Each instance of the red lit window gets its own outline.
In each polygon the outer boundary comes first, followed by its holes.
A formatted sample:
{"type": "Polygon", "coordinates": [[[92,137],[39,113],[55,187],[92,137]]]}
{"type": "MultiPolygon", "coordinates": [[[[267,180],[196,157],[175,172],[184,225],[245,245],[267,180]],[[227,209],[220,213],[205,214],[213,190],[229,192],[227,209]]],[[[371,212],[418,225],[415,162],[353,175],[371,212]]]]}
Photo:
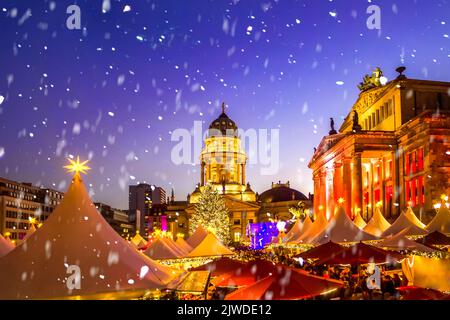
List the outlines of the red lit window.
{"type": "Polygon", "coordinates": [[[416,152],[412,152],[411,155],[412,159],[411,157],[410,161],[412,168],[412,172],[413,174],[416,173],[417,169],[417,164],[416,166],[417,162],[416,164],[417,153],[416,152]]]}
{"type": "Polygon", "coordinates": [[[381,200],[380,197],[381,199],[380,194],[380,189],[375,189],[377,190],[374,190],[375,203],[379,202],[381,200]]]}
{"type": "Polygon", "coordinates": [[[423,154],[423,148],[420,148],[417,152],[417,161],[418,171],[422,171],[424,169],[424,165],[423,161],[424,163],[423,154]]]}
{"type": "Polygon", "coordinates": [[[417,179],[417,184],[418,194],[420,191],[418,202],[419,205],[424,205],[425,201],[425,190],[424,186],[423,177],[422,176],[417,179]]]}
{"type": "Polygon", "coordinates": [[[411,181],[411,193],[412,197],[411,198],[413,208],[415,205],[416,207],[417,199],[417,192],[416,183],[416,179],[412,180],[411,181]]]}
{"type": "Polygon", "coordinates": [[[405,195],[406,193],[406,202],[409,202],[411,199],[411,194],[410,181],[407,181],[405,184],[406,190],[405,195]]]}
{"type": "Polygon", "coordinates": [[[410,173],[410,153],[407,153],[405,159],[405,174],[408,176],[410,173]]]}

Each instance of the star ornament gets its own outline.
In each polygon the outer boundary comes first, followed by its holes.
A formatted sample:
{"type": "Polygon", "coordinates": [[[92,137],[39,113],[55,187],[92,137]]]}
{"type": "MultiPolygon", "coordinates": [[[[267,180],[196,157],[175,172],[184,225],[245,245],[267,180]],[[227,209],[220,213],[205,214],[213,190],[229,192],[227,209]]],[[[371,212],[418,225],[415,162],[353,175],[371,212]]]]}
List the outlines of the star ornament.
{"type": "Polygon", "coordinates": [[[69,158],[66,159],[71,163],[68,165],[64,166],[68,171],[69,172],[73,172],[76,174],[80,173],[87,174],[87,171],[91,169],[90,167],[85,164],[90,160],[88,160],[81,162],[80,161],[79,157],[78,155],[76,161],[69,158]]]}

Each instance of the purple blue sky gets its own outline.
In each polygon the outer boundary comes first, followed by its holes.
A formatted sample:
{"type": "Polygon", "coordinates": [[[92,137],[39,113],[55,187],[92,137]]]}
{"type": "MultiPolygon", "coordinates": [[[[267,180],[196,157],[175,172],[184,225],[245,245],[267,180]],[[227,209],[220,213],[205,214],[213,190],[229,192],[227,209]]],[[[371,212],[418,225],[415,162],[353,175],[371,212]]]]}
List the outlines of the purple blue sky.
{"type": "Polygon", "coordinates": [[[329,117],[334,117],[338,128],[359,94],[356,86],[366,74],[379,65],[389,80],[396,77],[395,68],[401,65],[407,66],[406,76],[415,78],[450,81],[450,2],[446,0],[359,1],[354,0],[274,1],[179,1],[111,1],[109,10],[102,12],[103,1],[10,1],[0,0],[0,176],[65,190],[72,177],[62,168],[69,154],[91,159],[91,171],[84,181],[91,186],[94,199],[121,208],[127,208],[128,184],[144,181],[164,187],[169,192],[173,186],[178,200],[183,200],[199,180],[199,168],[191,165],[174,165],[169,156],[174,143],[170,141],[171,132],[178,128],[191,129],[195,120],[204,121],[205,128],[219,113],[222,100],[229,104],[228,115],[243,129],[280,129],[280,171],[272,176],[261,176],[258,165],[247,168],[247,178],[255,191],[261,192],[270,187],[272,181],[289,180],[292,186],[307,194],[312,188],[311,172],[307,167],[313,148],[329,130],[329,117]],[[81,9],[81,30],[69,30],[66,26],[66,7],[76,3],[81,9]],[[375,3],[381,7],[381,31],[366,28],[367,7],[375,3]]]}

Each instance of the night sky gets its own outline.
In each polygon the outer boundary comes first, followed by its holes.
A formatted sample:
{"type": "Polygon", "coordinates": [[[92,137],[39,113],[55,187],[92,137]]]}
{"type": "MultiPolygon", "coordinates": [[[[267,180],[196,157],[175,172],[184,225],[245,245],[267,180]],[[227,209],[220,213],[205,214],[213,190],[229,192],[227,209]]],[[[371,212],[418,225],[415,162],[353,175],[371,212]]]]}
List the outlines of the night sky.
{"type": "Polygon", "coordinates": [[[170,140],[172,131],[178,128],[191,129],[195,120],[204,121],[204,128],[219,115],[222,100],[228,104],[227,114],[243,129],[280,129],[280,170],[274,176],[262,176],[258,165],[248,167],[247,179],[258,193],[270,187],[272,181],[290,180],[292,186],[307,194],[312,190],[312,175],[307,166],[314,147],[329,130],[329,117],[334,117],[337,129],[360,93],[356,86],[364,75],[379,66],[389,81],[396,77],[395,67],[407,66],[406,75],[411,78],[450,81],[450,0],[433,0],[359,1],[354,0],[274,1],[205,1],[201,0],[111,1],[109,11],[106,1],[0,1],[0,176],[66,191],[71,176],[62,169],[69,154],[90,160],[91,170],[85,180],[90,185],[93,198],[120,208],[127,208],[128,185],[143,181],[161,186],[169,193],[173,186],[178,200],[184,200],[199,181],[199,166],[173,164],[169,155],[175,143],[170,140]],[[381,31],[366,28],[367,8],[371,3],[381,6],[381,31]],[[81,9],[81,30],[68,30],[66,7],[76,3],[81,9]]]}

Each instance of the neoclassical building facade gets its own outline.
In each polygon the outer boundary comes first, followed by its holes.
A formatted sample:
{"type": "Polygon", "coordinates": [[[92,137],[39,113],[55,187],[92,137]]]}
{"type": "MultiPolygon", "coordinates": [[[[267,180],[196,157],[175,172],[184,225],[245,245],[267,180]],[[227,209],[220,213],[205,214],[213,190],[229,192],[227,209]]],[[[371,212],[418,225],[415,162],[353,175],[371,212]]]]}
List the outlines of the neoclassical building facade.
{"type": "Polygon", "coordinates": [[[308,165],[313,170],[314,190],[314,214],[325,214],[328,219],[332,216],[338,199],[343,197],[346,212],[353,217],[359,210],[366,221],[373,215],[376,205],[381,204],[384,215],[392,221],[409,203],[421,219],[427,221],[436,213],[433,206],[442,193],[450,194],[450,82],[408,79],[403,73],[406,68],[398,68],[399,77],[383,85],[381,80],[382,72],[377,68],[371,77],[367,75],[359,86],[361,93],[338,131],[334,130],[333,123],[329,135],[324,137],[315,151],[308,165]]]}

